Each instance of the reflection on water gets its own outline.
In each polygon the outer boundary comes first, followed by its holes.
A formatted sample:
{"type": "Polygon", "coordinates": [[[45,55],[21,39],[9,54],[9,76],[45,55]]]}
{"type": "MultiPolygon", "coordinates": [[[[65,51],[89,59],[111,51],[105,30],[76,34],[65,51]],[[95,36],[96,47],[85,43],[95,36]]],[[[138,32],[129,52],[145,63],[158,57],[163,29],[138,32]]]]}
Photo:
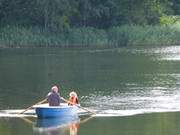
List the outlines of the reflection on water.
{"type": "Polygon", "coordinates": [[[77,135],[79,127],[79,123],[72,123],[70,126],[70,135],[77,135]]]}
{"type": "Polygon", "coordinates": [[[77,135],[78,130],[80,122],[80,121],[79,117],[63,117],[61,118],[57,118],[41,119],[37,119],[37,120],[33,125],[33,130],[35,133],[49,135],[58,135],[62,134],[67,135],[65,134],[70,135],[77,135]]]}

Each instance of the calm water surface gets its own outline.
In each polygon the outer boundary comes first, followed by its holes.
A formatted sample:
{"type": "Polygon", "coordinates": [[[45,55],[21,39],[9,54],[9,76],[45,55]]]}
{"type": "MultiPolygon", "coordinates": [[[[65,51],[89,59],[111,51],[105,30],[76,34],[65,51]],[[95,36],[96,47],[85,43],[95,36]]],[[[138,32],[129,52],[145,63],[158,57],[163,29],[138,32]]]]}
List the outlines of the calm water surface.
{"type": "Polygon", "coordinates": [[[0,112],[0,135],[28,135],[36,134],[49,135],[85,135],[120,135],[179,135],[180,133],[180,79],[180,47],[176,46],[170,47],[142,47],[96,50],[90,50],[76,49],[77,50],[63,49],[0,49],[0,110],[15,110],[25,108],[44,98],[52,85],[57,84],[61,86],[61,95],[67,99],[68,93],[73,89],[77,92],[82,106],[95,110],[99,113],[93,118],[82,118],[78,121],[54,128],[44,129],[38,127],[39,120],[32,118],[25,120],[21,118],[17,118],[4,117],[0,112]]]}

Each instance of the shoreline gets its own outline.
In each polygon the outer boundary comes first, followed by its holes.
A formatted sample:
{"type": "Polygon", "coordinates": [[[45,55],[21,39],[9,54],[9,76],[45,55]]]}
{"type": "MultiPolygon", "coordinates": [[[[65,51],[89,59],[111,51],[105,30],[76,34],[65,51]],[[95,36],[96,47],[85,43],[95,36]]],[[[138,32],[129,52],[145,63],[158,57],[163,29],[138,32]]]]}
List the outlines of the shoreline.
{"type": "Polygon", "coordinates": [[[112,49],[127,48],[142,47],[167,47],[176,46],[180,46],[180,44],[170,44],[162,45],[156,44],[157,45],[152,44],[154,45],[147,44],[149,45],[145,44],[147,45],[130,45],[126,46],[114,47],[106,47],[108,46],[103,47],[95,46],[91,47],[75,46],[70,46],[66,47],[62,46],[45,46],[47,47],[41,46],[15,46],[11,47],[5,46],[4,47],[0,46],[0,49],[60,49],[67,50],[65,49],[69,50],[73,49],[82,50],[92,50],[101,49],[99,50],[103,49],[101,50],[106,49],[112,49]]]}

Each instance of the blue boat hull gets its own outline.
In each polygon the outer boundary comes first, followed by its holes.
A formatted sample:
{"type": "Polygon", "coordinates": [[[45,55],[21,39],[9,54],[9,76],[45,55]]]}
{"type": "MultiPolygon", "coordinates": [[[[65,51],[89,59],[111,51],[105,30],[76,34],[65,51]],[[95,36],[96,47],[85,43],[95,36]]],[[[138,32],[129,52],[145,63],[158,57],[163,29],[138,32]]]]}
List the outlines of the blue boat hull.
{"type": "Polygon", "coordinates": [[[49,106],[47,107],[42,106],[42,107],[40,106],[35,108],[36,113],[38,118],[49,118],[60,117],[64,117],[77,115],[77,109],[79,109],[75,106],[66,106],[68,105],[64,106],[50,107],[49,106]]]}

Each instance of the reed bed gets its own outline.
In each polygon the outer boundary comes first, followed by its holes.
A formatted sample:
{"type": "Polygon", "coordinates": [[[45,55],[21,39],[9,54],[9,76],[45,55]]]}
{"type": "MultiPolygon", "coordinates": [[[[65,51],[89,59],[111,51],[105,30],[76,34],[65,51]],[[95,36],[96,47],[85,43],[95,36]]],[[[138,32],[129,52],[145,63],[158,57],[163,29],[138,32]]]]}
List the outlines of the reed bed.
{"type": "Polygon", "coordinates": [[[143,46],[148,45],[180,45],[180,22],[172,25],[143,26],[136,26],[130,25],[132,26],[126,25],[117,27],[113,27],[106,30],[102,29],[98,29],[90,27],[76,28],[72,28],[65,32],[64,33],[48,31],[38,27],[32,27],[12,26],[0,27],[0,47],[109,47],[111,48],[124,46],[143,45],[143,46]]]}

